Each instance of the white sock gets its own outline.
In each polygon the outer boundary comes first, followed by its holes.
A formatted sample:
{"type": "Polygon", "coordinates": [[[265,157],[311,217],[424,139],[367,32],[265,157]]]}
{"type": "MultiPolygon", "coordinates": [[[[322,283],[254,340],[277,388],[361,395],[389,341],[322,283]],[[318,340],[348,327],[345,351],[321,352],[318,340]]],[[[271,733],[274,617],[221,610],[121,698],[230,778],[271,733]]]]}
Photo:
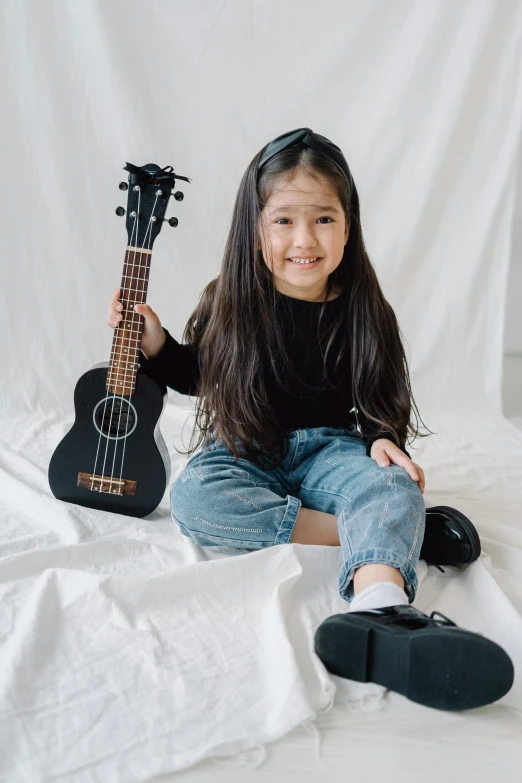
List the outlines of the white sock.
{"type": "Polygon", "coordinates": [[[374,609],[402,604],[408,604],[409,600],[407,594],[399,585],[394,582],[388,581],[382,581],[371,584],[357,593],[349,604],[349,611],[361,611],[370,609],[374,609]]]}

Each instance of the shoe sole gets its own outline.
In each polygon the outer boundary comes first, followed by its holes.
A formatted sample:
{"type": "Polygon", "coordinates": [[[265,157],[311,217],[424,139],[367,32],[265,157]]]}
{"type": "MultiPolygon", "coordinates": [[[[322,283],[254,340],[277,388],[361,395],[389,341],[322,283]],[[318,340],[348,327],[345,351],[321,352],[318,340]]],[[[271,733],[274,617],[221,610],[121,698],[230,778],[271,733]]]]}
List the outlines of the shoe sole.
{"type": "Polygon", "coordinates": [[[470,525],[470,521],[463,513],[452,507],[441,505],[432,507],[425,513],[444,513],[457,521],[461,525],[470,541],[470,552],[469,557],[460,564],[465,564],[473,562],[481,555],[481,547],[480,538],[474,526],[470,525]]]}
{"type": "Polygon", "coordinates": [[[495,702],[509,691],[514,682],[514,667],[511,659],[502,647],[481,635],[458,627],[433,626],[414,630],[386,627],[355,611],[331,616],[320,625],[315,634],[314,650],[328,670],[335,675],[362,682],[373,682],[403,695],[417,703],[440,710],[466,710],[495,702]]]}

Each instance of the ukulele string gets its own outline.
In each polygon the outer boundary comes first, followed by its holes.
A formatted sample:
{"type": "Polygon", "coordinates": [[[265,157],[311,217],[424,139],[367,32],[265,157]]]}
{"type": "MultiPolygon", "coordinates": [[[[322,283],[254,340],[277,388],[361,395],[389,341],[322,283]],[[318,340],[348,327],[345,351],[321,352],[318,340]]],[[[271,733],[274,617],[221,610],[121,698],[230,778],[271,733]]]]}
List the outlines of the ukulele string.
{"type": "MultiPolygon", "coordinates": [[[[127,295],[127,292],[132,292],[128,279],[129,261],[130,253],[133,252],[133,257],[132,266],[134,267],[136,251],[127,250],[123,282],[124,296],[120,300],[124,306],[122,310],[122,319],[118,327],[122,326],[122,335],[127,327],[123,327],[127,323],[127,304],[130,299],[127,295]]],[[[141,201],[141,187],[138,190],[138,203],[132,235],[136,232],[136,241],[130,243],[130,247],[137,247],[137,239],[139,236],[139,217],[141,201]]],[[[122,361],[123,347],[120,342],[120,349],[118,365],[118,373],[123,373],[122,387],[126,382],[126,377],[129,351],[127,349],[127,360],[124,371],[122,368],[122,361]]],[[[114,465],[117,448],[118,439],[116,436],[113,453],[113,464],[109,486],[112,492],[112,482],[114,475],[114,465]]],[[[119,427],[121,416],[122,402],[125,400],[123,394],[120,395],[120,408],[117,435],[119,434],[119,427]]],[[[114,413],[114,404],[112,405],[109,426],[109,436],[112,429],[112,421],[114,413]]],[[[105,457],[103,467],[103,475],[105,475],[105,464],[110,436],[106,441],[105,457]]],[[[116,394],[112,399],[116,400],[116,394]]]]}
{"type": "MultiPolygon", "coordinates": [[[[150,245],[152,222],[157,201],[159,197],[156,192],[156,198],[153,205],[142,247],[141,249],[150,250],[150,245]]],[[[147,264],[143,265],[143,260],[148,254],[150,259],[150,254],[146,253],[140,253],[138,269],[145,269],[145,277],[138,276],[137,280],[141,282],[147,282],[147,264]]],[[[122,477],[124,456],[125,456],[126,441],[128,434],[129,422],[130,416],[127,414],[125,434],[123,441],[123,449],[120,472],[120,482],[122,477]]],[[[134,323],[140,324],[140,314],[133,310],[131,326],[134,327],[134,323]]],[[[111,476],[111,484],[112,482],[116,452],[115,447],[113,458],[113,464],[111,476]]],[[[143,303],[143,298],[144,290],[134,290],[134,294],[141,293],[142,297],[139,303],[143,303]]],[[[133,393],[130,393],[128,403],[128,411],[130,411],[130,401],[133,393]]],[[[120,417],[118,421],[118,432],[119,432],[121,413],[121,405],[120,408],[120,417]]],[[[129,362],[129,351],[127,354],[126,368],[129,362]]],[[[136,252],[134,252],[133,267],[136,256],[136,252]]],[[[131,334],[134,334],[134,330],[132,327],[131,334]]],[[[137,367],[137,356],[135,360],[137,367]]],[[[127,370],[125,367],[125,374],[127,374],[127,370]]],[[[136,305],[136,295],[134,303],[136,305]]]]}
{"type": "MultiPolygon", "coordinates": [[[[109,396],[109,389],[107,388],[101,420],[101,424],[99,432],[99,437],[93,473],[91,479],[91,491],[93,487],[94,476],[96,475],[96,468],[100,444],[103,431],[103,424],[105,420],[106,409],[109,396]]],[[[104,474],[105,463],[107,455],[108,442],[110,439],[110,426],[106,442],[106,446],[104,460],[101,473],[102,478],[104,474]]],[[[130,247],[134,246],[133,241],[134,237],[134,233],[137,229],[137,224],[135,219],[129,242],[130,247]]],[[[118,338],[119,324],[118,324],[115,330],[115,341],[118,338]]],[[[127,262],[129,251],[126,249],[125,260],[125,266],[127,262]]],[[[125,272],[124,274],[123,285],[125,291],[125,272]]],[[[113,394],[113,405],[116,398],[113,394]]],[[[139,199],[138,201],[138,212],[139,210],[139,199]]],[[[112,358],[114,360],[114,350],[112,358]]],[[[101,493],[101,484],[99,490],[101,493]]]]}

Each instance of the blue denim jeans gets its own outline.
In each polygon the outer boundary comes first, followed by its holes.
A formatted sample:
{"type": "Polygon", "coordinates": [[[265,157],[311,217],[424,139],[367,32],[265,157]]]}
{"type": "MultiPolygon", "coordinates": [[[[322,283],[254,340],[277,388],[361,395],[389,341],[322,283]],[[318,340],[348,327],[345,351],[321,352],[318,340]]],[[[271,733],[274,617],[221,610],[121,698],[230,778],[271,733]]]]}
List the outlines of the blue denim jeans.
{"type": "Polygon", "coordinates": [[[171,489],[171,515],[182,533],[200,546],[254,550],[290,542],[300,506],[336,515],[343,564],[339,579],[339,595],[349,602],[354,597],[353,576],[356,569],[370,563],[386,564],[399,569],[405,581],[405,589],[410,603],[414,602],[419,581],[415,571],[424,537],[426,513],[422,492],[404,468],[397,465],[382,468],[366,454],[366,446],[355,428],[348,435],[344,429],[326,427],[293,430],[289,435],[289,450],[281,465],[268,471],[248,459],[240,458],[235,462],[232,454],[220,439],[213,438],[209,446],[202,446],[190,459],[171,489]]]}

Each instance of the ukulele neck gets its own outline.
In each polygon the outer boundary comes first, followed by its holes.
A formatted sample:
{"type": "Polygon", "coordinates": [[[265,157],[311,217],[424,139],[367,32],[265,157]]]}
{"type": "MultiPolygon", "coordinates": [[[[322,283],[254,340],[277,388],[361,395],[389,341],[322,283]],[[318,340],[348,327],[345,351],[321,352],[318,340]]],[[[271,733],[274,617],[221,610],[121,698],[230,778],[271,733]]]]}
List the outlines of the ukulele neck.
{"type": "Polygon", "coordinates": [[[146,304],[152,250],[127,246],[122,277],[120,301],[124,308],[120,312],[122,317],[114,333],[107,376],[106,389],[110,392],[117,395],[132,395],[135,388],[143,327],[143,316],[134,311],[134,304],[146,304]]]}

